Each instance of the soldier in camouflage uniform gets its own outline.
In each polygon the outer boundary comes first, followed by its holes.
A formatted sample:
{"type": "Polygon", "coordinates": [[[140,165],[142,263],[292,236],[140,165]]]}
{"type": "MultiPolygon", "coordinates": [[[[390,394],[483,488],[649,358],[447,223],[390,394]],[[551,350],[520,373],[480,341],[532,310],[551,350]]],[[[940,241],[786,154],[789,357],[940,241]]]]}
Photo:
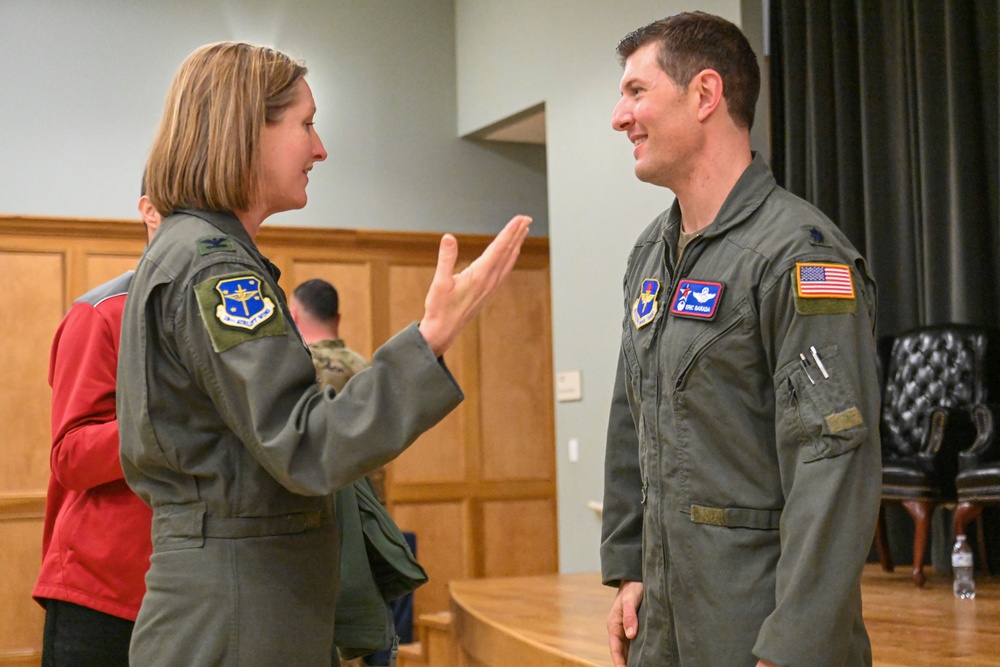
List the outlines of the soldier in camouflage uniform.
{"type": "Polygon", "coordinates": [[[341,390],[349,378],[369,366],[367,360],[355,351],[347,347],[342,339],[334,338],[321,340],[309,344],[310,351],[317,370],[319,385],[324,386],[331,386],[337,391],[341,390]]]}
{"type": "MultiPolygon", "coordinates": [[[[363,356],[348,347],[339,336],[339,296],[335,287],[329,282],[316,278],[302,283],[294,290],[289,301],[289,310],[303,339],[309,347],[316,370],[318,383],[321,388],[329,386],[339,393],[351,377],[368,367],[369,363],[363,356]]],[[[386,503],[384,466],[368,475],[381,502],[386,503]]]]}
{"type": "Polygon", "coordinates": [[[370,365],[365,358],[345,345],[338,333],[340,320],[338,292],[332,284],[319,278],[303,282],[295,289],[289,302],[290,311],[301,334],[310,349],[321,387],[330,386],[339,393],[350,378],[370,365]]]}

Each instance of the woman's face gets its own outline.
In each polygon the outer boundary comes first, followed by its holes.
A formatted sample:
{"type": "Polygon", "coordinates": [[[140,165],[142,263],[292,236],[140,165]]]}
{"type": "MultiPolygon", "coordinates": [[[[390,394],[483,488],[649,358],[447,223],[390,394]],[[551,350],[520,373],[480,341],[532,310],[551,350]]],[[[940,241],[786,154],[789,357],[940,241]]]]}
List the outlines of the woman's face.
{"type": "Polygon", "coordinates": [[[264,218],[274,213],[304,207],[307,201],[306,188],[308,181],[308,173],[315,163],[326,159],[327,153],[314,128],[313,119],[316,109],[311,90],[305,80],[301,79],[297,84],[296,101],[285,110],[277,122],[265,124],[261,136],[262,180],[259,204],[264,218]]]}

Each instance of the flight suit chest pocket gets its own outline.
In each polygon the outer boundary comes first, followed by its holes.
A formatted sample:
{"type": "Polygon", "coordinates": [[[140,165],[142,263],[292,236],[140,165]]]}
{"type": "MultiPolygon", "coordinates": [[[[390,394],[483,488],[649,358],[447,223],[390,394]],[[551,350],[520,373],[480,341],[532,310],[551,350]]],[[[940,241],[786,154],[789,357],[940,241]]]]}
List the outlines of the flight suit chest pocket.
{"type": "Polygon", "coordinates": [[[810,349],[803,351],[803,357],[786,365],[781,371],[784,376],[779,389],[783,395],[784,422],[787,426],[797,432],[805,447],[804,460],[809,462],[841,455],[858,447],[869,436],[869,426],[865,421],[860,408],[860,400],[851,390],[844,373],[844,365],[847,361],[838,355],[837,345],[833,345],[814,351],[810,349]]]}

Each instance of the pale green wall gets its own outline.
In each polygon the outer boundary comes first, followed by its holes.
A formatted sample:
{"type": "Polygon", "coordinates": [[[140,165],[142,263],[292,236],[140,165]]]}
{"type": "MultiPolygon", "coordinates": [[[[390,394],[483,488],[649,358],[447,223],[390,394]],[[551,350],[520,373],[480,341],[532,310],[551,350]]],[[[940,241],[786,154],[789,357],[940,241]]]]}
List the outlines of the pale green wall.
{"type": "Polygon", "coordinates": [[[523,212],[535,217],[534,234],[545,235],[547,223],[544,164],[514,150],[498,150],[456,137],[455,22],[453,1],[449,0],[0,0],[0,213],[134,219],[141,172],[171,77],[183,59],[195,48],[209,42],[236,39],[272,45],[306,61],[318,106],[317,127],[331,155],[312,172],[307,209],[275,216],[267,223],[400,230],[494,232],[514,213],[523,212]]]}
{"type": "Polygon", "coordinates": [[[629,247],[640,230],[673,199],[668,191],[639,183],[633,176],[630,145],[609,127],[621,73],[612,49],[629,30],[675,12],[699,8],[739,21],[740,0],[455,0],[144,0],[0,0],[0,213],[133,219],[140,173],[170,78],[183,58],[201,44],[230,38],[266,43],[306,59],[319,109],[317,124],[331,157],[312,173],[308,208],[273,217],[271,224],[430,231],[491,232],[516,211],[535,216],[534,234],[551,234],[555,371],[582,370],[584,401],[556,404],[561,569],[566,572],[598,569],[599,521],[585,503],[602,498],[604,434],[621,320],[621,277],[629,247]],[[458,138],[541,102],[547,111],[547,171],[535,148],[482,144],[458,138]],[[580,461],[569,464],[565,450],[571,437],[580,440],[580,461]]]}
{"type": "Polygon", "coordinates": [[[586,503],[603,498],[603,459],[608,409],[621,329],[622,307],[621,282],[628,251],[640,231],[674,199],[669,191],[638,182],[633,175],[632,144],[609,126],[611,113],[617,100],[621,71],[613,51],[621,37],[643,24],[682,11],[701,9],[740,22],[740,0],[683,2],[676,0],[456,0],[459,133],[470,133],[542,101],[545,106],[555,371],[581,370],[583,381],[583,401],[556,404],[556,427],[559,512],[560,570],[566,572],[597,570],[599,566],[600,521],[586,503]],[[569,439],[579,440],[579,462],[570,462],[567,453],[569,439]]]}

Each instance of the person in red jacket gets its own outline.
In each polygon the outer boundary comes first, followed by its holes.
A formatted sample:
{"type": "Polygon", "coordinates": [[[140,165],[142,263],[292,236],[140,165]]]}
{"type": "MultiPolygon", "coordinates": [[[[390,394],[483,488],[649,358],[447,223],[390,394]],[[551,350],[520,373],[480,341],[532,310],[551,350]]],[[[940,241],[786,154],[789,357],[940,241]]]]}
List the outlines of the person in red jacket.
{"type": "MultiPolygon", "coordinates": [[[[145,591],[144,577],[149,565],[151,509],[126,485],[119,457],[119,434],[115,408],[117,363],[123,308],[132,270],[82,295],[73,304],[57,330],[50,354],[49,381],[52,388],[52,444],[40,573],[32,595],[45,609],[42,667],[127,667],[131,632],[145,591]]],[[[138,205],[149,239],[162,219],[144,194],[138,205]]]]}

